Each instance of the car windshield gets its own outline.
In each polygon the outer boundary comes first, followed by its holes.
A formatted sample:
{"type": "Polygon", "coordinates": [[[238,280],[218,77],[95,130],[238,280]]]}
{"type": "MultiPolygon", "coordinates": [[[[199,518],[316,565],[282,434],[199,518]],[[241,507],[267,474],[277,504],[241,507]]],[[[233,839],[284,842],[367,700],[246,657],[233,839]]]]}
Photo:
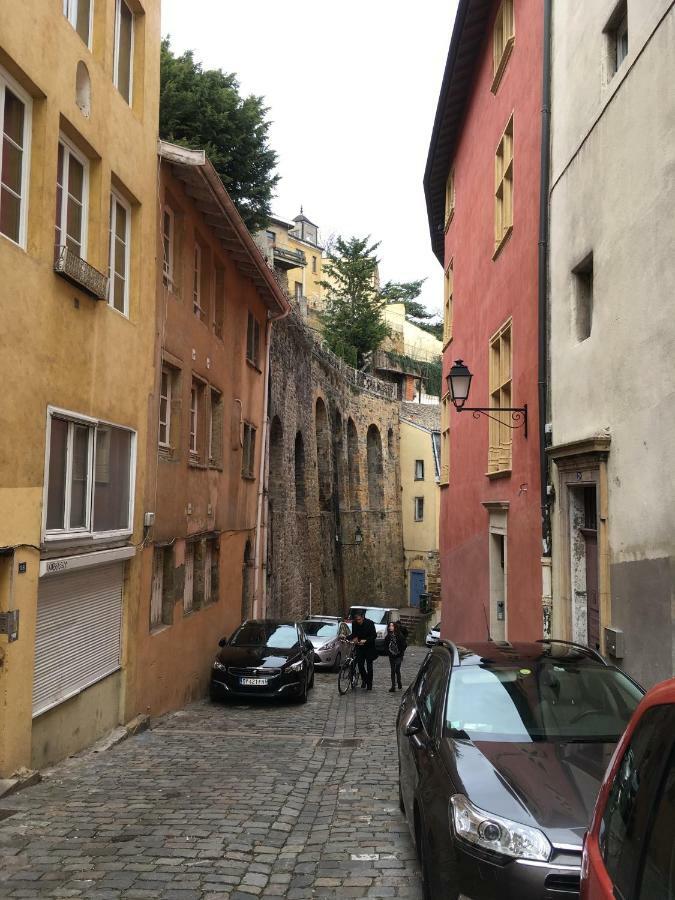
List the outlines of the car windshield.
{"type": "Polygon", "coordinates": [[[336,637],[338,632],[338,623],[329,623],[317,621],[305,621],[301,623],[303,628],[308,637],[318,637],[328,639],[336,637]]]}
{"type": "Polygon", "coordinates": [[[441,622],[440,622],[433,626],[432,630],[440,632],[441,626],[441,622]]]}
{"type": "Polygon", "coordinates": [[[350,612],[352,619],[356,612],[363,613],[364,617],[372,621],[375,625],[387,624],[387,611],[380,608],[353,607],[350,612]]]}
{"type": "Polygon", "coordinates": [[[579,661],[545,660],[525,663],[516,667],[502,667],[479,665],[455,669],[451,675],[446,710],[446,724],[451,736],[479,741],[529,742],[534,741],[618,741],[643,693],[621,672],[613,668],[579,661]]]}
{"type": "Polygon", "coordinates": [[[287,624],[283,625],[271,623],[254,622],[243,624],[234,634],[230,641],[230,645],[239,646],[263,646],[273,649],[290,649],[298,643],[298,636],[296,626],[287,624]]]}

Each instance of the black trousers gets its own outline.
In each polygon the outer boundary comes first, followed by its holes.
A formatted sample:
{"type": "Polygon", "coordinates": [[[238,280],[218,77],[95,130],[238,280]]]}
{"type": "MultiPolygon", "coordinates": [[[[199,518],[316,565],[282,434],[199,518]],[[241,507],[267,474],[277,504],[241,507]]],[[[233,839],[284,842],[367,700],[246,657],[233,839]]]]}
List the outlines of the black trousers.
{"type": "Polygon", "coordinates": [[[399,688],[402,688],[401,673],[401,666],[403,657],[399,655],[400,656],[389,656],[389,660],[391,672],[391,679],[392,687],[395,687],[397,682],[399,688]]]}
{"type": "Polygon", "coordinates": [[[368,686],[372,687],[373,679],[373,661],[371,657],[366,657],[364,653],[357,651],[357,659],[359,672],[364,683],[368,686]]]}

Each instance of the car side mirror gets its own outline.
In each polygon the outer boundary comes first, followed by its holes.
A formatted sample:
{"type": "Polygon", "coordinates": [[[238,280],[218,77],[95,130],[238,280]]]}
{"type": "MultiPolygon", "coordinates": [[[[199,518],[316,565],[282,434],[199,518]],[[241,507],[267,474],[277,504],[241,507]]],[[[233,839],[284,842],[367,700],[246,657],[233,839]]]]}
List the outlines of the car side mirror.
{"type": "Polygon", "coordinates": [[[422,724],[417,710],[414,710],[405,724],[404,731],[405,736],[410,737],[419,734],[422,730],[422,724]]]}
{"type": "Polygon", "coordinates": [[[228,638],[226,637],[222,637],[218,643],[219,647],[223,647],[227,645],[228,643],[228,638]]]}

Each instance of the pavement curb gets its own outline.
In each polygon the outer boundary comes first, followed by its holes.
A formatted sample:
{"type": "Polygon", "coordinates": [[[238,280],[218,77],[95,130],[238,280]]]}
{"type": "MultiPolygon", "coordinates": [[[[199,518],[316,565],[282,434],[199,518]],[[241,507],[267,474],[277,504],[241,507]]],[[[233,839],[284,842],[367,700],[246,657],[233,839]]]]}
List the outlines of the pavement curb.
{"type": "Polygon", "coordinates": [[[41,775],[39,771],[35,770],[19,770],[13,777],[6,779],[0,779],[0,799],[16,793],[41,781],[41,775]]]}

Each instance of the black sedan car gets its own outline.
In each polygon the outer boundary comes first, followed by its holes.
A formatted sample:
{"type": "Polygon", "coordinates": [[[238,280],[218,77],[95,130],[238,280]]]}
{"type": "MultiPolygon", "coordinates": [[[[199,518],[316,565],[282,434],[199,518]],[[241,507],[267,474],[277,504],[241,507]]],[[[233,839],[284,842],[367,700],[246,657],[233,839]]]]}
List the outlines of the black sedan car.
{"type": "Polygon", "coordinates": [[[516,644],[487,642],[459,648],[444,640],[428,654],[414,683],[403,696],[397,722],[400,800],[419,853],[426,900],[567,900],[578,898],[582,842],[610,756],[644,691],[619,669],[607,665],[600,655],[582,646],[559,642],[516,644]]]}
{"type": "Polygon", "coordinates": [[[241,697],[296,698],[301,702],[305,702],[314,683],[314,648],[299,624],[292,621],[265,619],[244,621],[228,641],[225,637],[219,643],[221,648],[213,664],[211,676],[210,694],[212,701],[237,696],[241,697]]]}

